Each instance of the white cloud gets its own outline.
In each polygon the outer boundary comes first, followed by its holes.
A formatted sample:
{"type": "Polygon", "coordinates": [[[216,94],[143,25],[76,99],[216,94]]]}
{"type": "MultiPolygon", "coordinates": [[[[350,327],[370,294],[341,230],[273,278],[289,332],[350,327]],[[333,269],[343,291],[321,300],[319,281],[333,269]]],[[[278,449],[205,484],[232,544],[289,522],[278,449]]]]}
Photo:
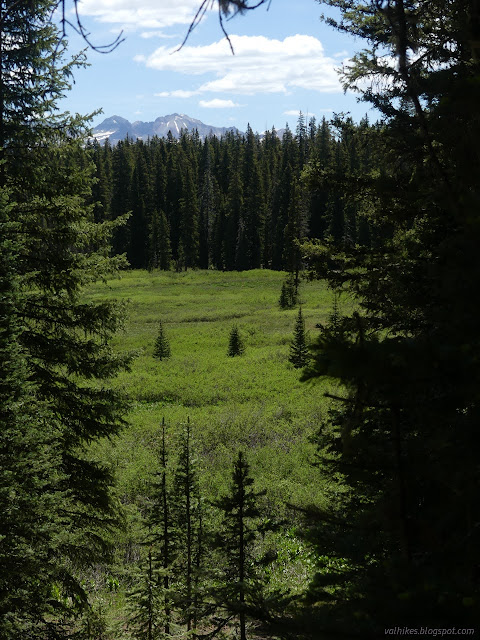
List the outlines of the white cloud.
{"type": "Polygon", "coordinates": [[[208,101],[200,100],[199,103],[200,106],[206,108],[227,108],[238,107],[242,105],[235,103],[231,100],[225,100],[216,98],[208,101]]]}
{"type": "Polygon", "coordinates": [[[159,97],[166,97],[185,98],[189,98],[199,93],[198,91],[190,90],[173,90],[171,91],[166,91],[155,93],[154,96],[159,97]]]}
{"type": "Polygon", "coordinates": [[[154,37],[157,38],[169,39],[174,38],[178,38],[178,34],[167,34],[162,31],[157,30],[155,31],[145,31],[140,33],[140,37],[144,39],[149,39],[154,37]]]}
{"type": "Polygon", "coordinates": [[[319,92],[342,92],[335,68],[337,63],[332,58],[325,56],[323,46],[319,40],[314,37],[306,35],[298,35],[287,37],[282,41],[261,36],[242,36],[230,35],[235,52],[233,57],[228,42],[224,39],[206,46],[185,46],[174,54],[175,48],[160,47],[144,60],[137,59],[153,69],[173,71],[188,75],[215,74],[215,78],[206,82],[197,88],[196,92],[220,92],[251,95],[258,93],[288,93],[295,88],[308,89],[319,92]]]}
{"type": "Polygon", "coordinates": [[[81,15],[93,17],[102,22],[118,24],[127,28],[160,29],[179,24],[190,24],[199,7],[199,0],[160,0],[83,0],[79,5],[79,10],[81,15]]]}
{"type": "MultiPolygon", "coordinates": [[[[283,115],[287,115],[299,117],[301,111],[297,109],[293,109],[295,110],[288,110],[283,112],[283,115]]],[[[302,113],[306,118],[306,116],[311,117],[315,116],[315,114],[310,112],[302,111],[302,113]]]]}

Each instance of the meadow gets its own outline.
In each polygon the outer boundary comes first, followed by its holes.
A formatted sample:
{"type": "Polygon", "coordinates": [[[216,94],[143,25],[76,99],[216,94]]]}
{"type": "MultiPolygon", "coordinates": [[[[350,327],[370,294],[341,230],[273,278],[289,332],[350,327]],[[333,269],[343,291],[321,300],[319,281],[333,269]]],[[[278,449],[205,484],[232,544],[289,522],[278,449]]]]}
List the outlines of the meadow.
{"type": "MultiPolygon", "coordinates": [[[[313,453],[309,438],[317,428],[326,408],[325,384],[307,384],[299,381],[300,372],[289,363],[288,356],[298,309],[280,310],[278,299],[285,273],[263,270],[240,272],[209,271],[165,272],[127,271],[118,279],[90,288],[88,298],[113,298],[128,302],[125,330],[117,337],[115,348],[136,353],[131,369],[114,382],[125,390],[133,401],[127,427],[118,440],[101,444],[101,453],[116,469],[120,493],[128,503],[140,494],[155,465],[155,448],[162,419],[167,423],[167,438],[174,439],[181,424],[190,419],[201,465],[207,472],[202,475],[206,495],[214,495],[224,487],[234,457],[239,449],[246,451],[258,488],[267,490],[270,503],[277,509],[286,502],[305,503],[314,498],[311,461],[313,453]],[[171,359],[159,361],[152,356],[160,319],[163,323],[172,351],[171,359]],[[229,332],[236,324],[246,347],[244,355],[233,358],[227,356],[229,332]]],[[[325,321],[332,308],[332,295],[322,282],[302,282],[300,296],[308,336],[312,339],[318,334],[317,323],[325,321]]]]}
{"type": "MultiPolygon", "coordinates": [[[[298,308],[283,310],[278,304],[285,273],[266,270],[240,272],[196,271],[184,272],[126,271],[117,279],[91,286],[87,293],[89,300],[115,299],[126,304],[125,326],[113,345],[116,350],[136,353],[130,371],[123,373],[112,382],[127,392],[132,402],[126,427],[118,438],[97,443],[92,449],[92,455],[111,465],[115,472],[118,497],[123,506],[125,525],[120,538],[116,538],[117,559],[112,571],[121,586],[115,595],[104,590],[104,579],[92,581],[99,587],[95,606],[107,613],[108,625],[115,638],[125,638],[126,588],[125,564],[134,562],[143,536],[142,515],[153,475],[158,469],[162,419],[166,424],[167,448],[175,453],[185,421],[190,420],[203,497],[209,502],[228,492],[233,461],[240,449],[246,453],[256,490],[266,492],[261,506],[266,517],[284,518],[288,529],[275,541],[278,557],[272,568],[271,584],[298,593],[307,586],[319,561],[298,536],[294,526],[300,522],[298,512],[289,506],[322,505],[324,487],[313,464],[315,448],[310,438],[316,432],[328,406],[324,393],[329,387],[329,382],[300,383],[301,370],[295,369],[288,359],[298,308]],[[152,356],[160,319],[171,348],[171,357],[160,361],[152,356]],[[232,358],[227,355],[230,331],[235,324],[245,344],[245,354],[232,358]]],[[[321,281],[303,281],[299,297],[309,339],[314,340],[319,331],[317,324],[325,322],[332,310],[333,294],[321,281]]]]}

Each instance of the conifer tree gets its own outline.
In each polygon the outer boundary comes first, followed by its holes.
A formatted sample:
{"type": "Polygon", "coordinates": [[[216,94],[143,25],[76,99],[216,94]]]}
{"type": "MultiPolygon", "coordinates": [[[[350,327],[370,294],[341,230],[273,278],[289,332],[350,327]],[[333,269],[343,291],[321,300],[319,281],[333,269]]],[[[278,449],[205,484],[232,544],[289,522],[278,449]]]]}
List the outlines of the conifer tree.
{"type": "Polygon", "coordinates": [[[196,458],[192,441],[191,425],[188,419],[181,436],[179,459],[174,479],[174,502],[172,507],[177,533],[177,545],[179,549],[179,561],[176,567],[176,578],[175,601],[187,628],[187,632],[195,631],[201,616],[201,587],[200,581],[203,576],[203,533],[201,523],[201,505],[196,458]]]}
{"type": "Polygon", "coordinates": [[[23,305],[17,272],[19,225],[9,220],[10,209],[6,193],[3,189],[0,193],[0,362],[0,475],[0,628],[0,639],[27,637],[38,638],[47,632],[47,620],[55,611],[55,606],[66,615],[69,609],[52,598],[52,589],[61,572],[56,556],[60,523],[59,506],[65,504],[66,498],[61,484],[65,479],[61,474],[61,453],[56,441],[60,433],[57,420],[46,404],[38,401],[34,382],[30,380],[27,361],[20,343],[22,329],[19,317],[23,305]]]}
{"type": "Polygon", "coordinates": [[[231,330],[229,338],[228,356],[231,357],[239,356],[243,354],[245,350],[244,344],[239,332],[238,328],[235,324],[231,330]]]}
{"type": "MultiPolygon", "coordinates": [[[[32,537],[28,545],[21,538],[29,532],[10,526],[9,543],[25,552],[25,562],[16,562],[17,552],[11,556],[16,577],[12,583],[8,571],[0,595],[0,606],[23,632],[12,631],[14,637],[59,638],[66,634],[64,621],[87,605],[87,596],[78,572],[106,558],[106,535],[115,523],[118,510],[110,494],[112,477],[108,468],[94,461],[85,451],[88,444],[104,436],[113,436],[122,426],[126,403],[120,394],[108,388],[108,380],[127,365],[128,359],[111,351],[109,340],[121,320],[116,304],[85,302],[82,295],[83,286],[114,271],[124,261],[108,259],[112,223],[96,223],[91,205],[91,188],[94,169],[83,148],[86,120],[57,113],[56,103],[68,86],[75,64],[84,62],[82,56],[63,66],[65,47],[51,17],[54,5],[48,1],[3,3],[0,9],[0,189],[7,188],[9,205],[2,210],[9,217],[1,222],[16,224],[16,247],[8,260],[17,291],[7,312],[18,319],[11,348],[18,349],[18,373],[26,377],[24,389],[32,394],[28,405],[39,413],[32,423],[23,402],[10,414],[9,423],[18,445],[4,448],[3,468],[17,470],[3,478],[6,497],[22,496],[14,511],[28,494],[33,500],[22,516],[38,517],[37,524],[30,522],[32,537]],[[36,552],[43,565],[34,579],[28,564],[36,552]],[[43,531],[43,544],[38,544],[39,526],[43,531]],[[50,615],[56,607],[60,615],[50,615]]],[[[8,331],[0,337],[1,348],[10,340],[8,331]]]]}
{"type": "Polygon", "coordinates": [[[127,594],[128,602],[128,607],[131,613],[129,625],[133,631],[136,640],[158,640],[164,637],[161,621],[162,611],[161,595],[162,595],[160,582],[152,545],[147,543],[148,549],[146,557],[135,574],[135,587],[127,594]]]}
{"type": "MultiPolygon", "coordinates": [[[[366,40],[367,48],[357,54],[343,76],[344,86],[355,90],[383,113],[383,126],[374,133],[383,168],[345,183],[344,195],[367,213],[375,240],[367,251],[346,245],[344,254],[326,245],[311,252],[319,272],[337,291],[348,290],[359,305],[357,313],[337,319],[337,329],[323,331],[314,349],[315,358],[305,378],[324,376],[336,377],[346,390],[317,436],[319,458],[343,487],[343,499],[335,490],[328,512],[317,513],[316,542],[332,556],[348,560],[350,575],[331,575],[329,579],[343,594],[345,607],[338,603],[336,619],[349,619],[353,602],[358,619],[372,636],[394,615],[409,624],[450,623],[461,609],[463,620],[475,620],[478,613],[466,605],[469,597],[478,597],[478,579],[472,567],[480,565],[478,541],[479,506],[476,497],[480,483],[477,459],[469,453],[478,445],[479,387],[478,334],[475,285],[480,273],[478,211],[479,189],[475,169],[479,162],[480,123],[478,118],[480,21],[478,3],[436,1],[420,3],[403,1],[361,3],[332,0],[327,3],[340,9],[341,19],[328,21],[341,30],[366,40]]],[[[312,598],[323,599],[319,580],[312,588],[312,598]]]]}
{"type": "Polygon", "coordinates": [[[154,210],[150,224],[149,241],[149,269],[157,268],[166,271],[170,270],[171,266],[172,255],[170,239],[170,231],[167,219],[163,210],[154,210]]]}
{"type": "Polygon", "coordinates": [[[283,309],[287,309],[295,307],[297,300],[297,295],[295,289],[295,285],[292,278],[288,277],[282,284],[281,292],[279,300],[279,306],[283,309]]]}
{"type": "Polygon", "coordinates": [[[292,188],[288,212],[287,223],[284,230],[284,255],[283,257],[285,268],[290,272],[295,290],[295,296],[298,296],[298,292],[300,273],[302,266],[302,259],[300,246],[300,242],[306,240],[306,210],[305,201],[298,182],[294,181],[292,188]]]}
{"type": "Polygon", "coordinates": [[[293,364],[295,368],[302,368],[307,364],[309,357],[309,353],[306,336],[305,325],[301,306],[300,306],[297,317],[294,330],[294,337],[290,347],[289,361],[293,364]]]}
{"type": "Polygon", "coordinates": [[[159,598],[161,602],[160,606],[161,614],[157,623],[162,626],[164,635],[168,637],[171,633],[172,615],[172,593],[171,582],[173,564],[176,558],[175,529],[171,511],[171,491],[167,480],[168,464],[168,455],[166,441],[166,427],[164,418],[162,422],[161,439],[159,453],[159,467],[156,472],[152,487],[151,505],[147,519],[150,533],[149,539],[154,551],[154,557],[156,561],[154,568],[158,577],[158,585],[161,591],[159,598]]]}
{"type": "Polygon", "coordinates": [[[263,182],[258,159],[258,141],[248,124],[245,143],[245,151],[243,159],[243,184],[244,192],[242,218],[244,227],[242,241],[237,243],[237,265],[242,261],[249,269],[261,268],[264,252],[265,230],[265,198],[263,182]]]}
{"type": "Polygon", "coordinates": [[[212,503],[222,512],[222,528],[217,537],[217,545],[224,557],[220,584],[215,590],[215,597],[220,605],[232,614],[238,616],[240,628],[240,640],[247,640],[246,627],[248,611],[252,607],[257,585],[257,577],[253,553],[253,546],[259,531],[261,516],[257,501],[263,493],[253,490],[254,479],[250,476],[249,466],[243,453],[239,451],[233,469],[229,494],[212,503]]]}
{"type": "Polygon", "coordinates": [[[163,323],[160,319],[157,337],[155,341],[154,348],[153,356],[160,360],[168,359],[171,355],[171,351],[170,344],[167,337],[164,328],[163,323]]]}

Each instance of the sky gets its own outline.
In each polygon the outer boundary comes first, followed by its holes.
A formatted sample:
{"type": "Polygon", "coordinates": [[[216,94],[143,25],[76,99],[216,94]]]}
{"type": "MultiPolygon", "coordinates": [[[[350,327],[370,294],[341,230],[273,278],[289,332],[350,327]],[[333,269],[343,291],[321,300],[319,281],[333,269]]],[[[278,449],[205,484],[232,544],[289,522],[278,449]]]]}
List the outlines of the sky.
{"type": "MultiPolygon", "coordinates": [[[[178,50],[202,0],[79,0],[79,14],[95,45],[107,45],[123,31],[124,40],[112,53],[102,54],[91,50],[87,52],[89,67],[75,71],[75,84],[59,106],[63,109],[84,114],[103,109],[103,114],[94,117],[93,124],[99,124],[104,118],[117,115],[132,121],[151,121],[160,116],[175,113],[185,114],[212,126],[234,126],[245,132],[248,123],[257,132],[284,127],[287,122],[294,131],[300,110],[307,118],[331,118],[334,113],[349,112],[357,122],[367,113],[374,120],[368,104],[358,102],[355,94],[343,92],[337,70],[363,45],[349,36],[338,32],[320,20],[322,11],[334,11],[313,0],[275,0],[225,22],[235,54],[233,55],[220,27],[215,2],[192,33],[182,48],[178,50]]],[[[75,53],[87,45],[69,28],[70,53],[75,53]]]]}

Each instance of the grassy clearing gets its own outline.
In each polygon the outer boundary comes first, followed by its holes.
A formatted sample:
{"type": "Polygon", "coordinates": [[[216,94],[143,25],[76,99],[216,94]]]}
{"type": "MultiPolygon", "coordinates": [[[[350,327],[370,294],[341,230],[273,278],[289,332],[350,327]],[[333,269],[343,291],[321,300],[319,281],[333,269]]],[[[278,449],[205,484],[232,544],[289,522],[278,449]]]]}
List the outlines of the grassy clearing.
{"type": "MultiPolygon", "coordinates": [[[[312,492],[311,446],[307,439],[315,430],[326,407],[322,386],[299,383],[299,372],[287,361],[297,310],[281,310],[277,305],[284,273],[258,270],[239,273],[225,273],[213,271],[161,272],[150,273],[139,271],[125,272],[120,279],[89,289],[89,298],[114,298],[128,300],[128,314],[125,331],[117,339],[116,349],[135,350],[138,354],[129,373],[122,374],[115,382],[126,390],[134,402],[129,418],[130,426],[114,444],[103,443],[99,454],[113,463],[117,470],[121,495],[129,502],[141,494],[149,473],[155,468],[155,445],[162,416],[170,426],[169,437],[174,440],[179,425],[189,417],[194,427],[199,456],[205,469],[204,482],[207,494],[212,495],[221,490],[230,472],[231,461],[240,447],[246,451],[259,487],[267,489],[271,506],[277,510],[286,501],[305,502],[315,498],[312,492]],[[170,342],[172,357],[161,362],[153,358],[153,348],[160,318],[170,342]],[[237,325],[246,346],[245,355],[229,359],[227,353],[229,334],[233,324],[237,325]]],[[[332,306],[332,295],[322,282],[302,283],[301,298],[307,329],[312,339],[317,335],[316,323],[324,321],[332,306]]]]}
{"type": "MultiPolygon", "coordinates": [[[[115,349],[137,352],[130,372],[124,373],[113,382],[127,391],[133,401],[128,425],[119,438],[95,444],[93,455],[112,465],[116,472],[119,497],[124,507],[127,525],[117,541],[117,561],[113,571],[121,585],[118,593],[110,594],[101,585],[94,599],[99,610],[106,612],[109,633],[106,637],[127,640],[125,597],[128,569],[142,539],[141,512],[149,492],[148,485],[157,466],[157,455],[162,417],[166,419],[169,450],[175,449],[181,425],[189,418],[193,428],[196,450],[200,465],[202,492],[207,501],[226,492],[230,481],[232,462],[240,448],[246,451],[257,490],[266,490],[263,507],[270,516],[285,516],[292,525],[297,517],[286,505],[322,504],[322,487],[317,470],[311,466],[314,450],[309,438],[316,430],[327,408],[325,396],[326,383],[307,384],[299,382],[300,372],[287,361],[298,309],[281,310],[277,304],[285,273],[258,270],[239,273],[200,271],[177,273],[131,271],[123,273],[120,279],[91,287],[88,292],[89,299],[113,298],[128,301],[125,331],[116,338],[115,349]],[[159,362],[152,354],[160,319],[171,346],[171,358],[159,362]],[[235,323],[247,348],[241,357],[227,357],[230,331],[235,323]]],[[[278,535],[275,544],[279,557],[272,567],[272,585],[290,589],[292,593],[300,593],[312,577],[314,558],[292,530],[278,535]]],[[[318,332],[315,324],[325,321],[332,308],[333,296],[321,282],[304,282],[301,287],[302,310],[309,336],[313,340],[318,332]]]]}

